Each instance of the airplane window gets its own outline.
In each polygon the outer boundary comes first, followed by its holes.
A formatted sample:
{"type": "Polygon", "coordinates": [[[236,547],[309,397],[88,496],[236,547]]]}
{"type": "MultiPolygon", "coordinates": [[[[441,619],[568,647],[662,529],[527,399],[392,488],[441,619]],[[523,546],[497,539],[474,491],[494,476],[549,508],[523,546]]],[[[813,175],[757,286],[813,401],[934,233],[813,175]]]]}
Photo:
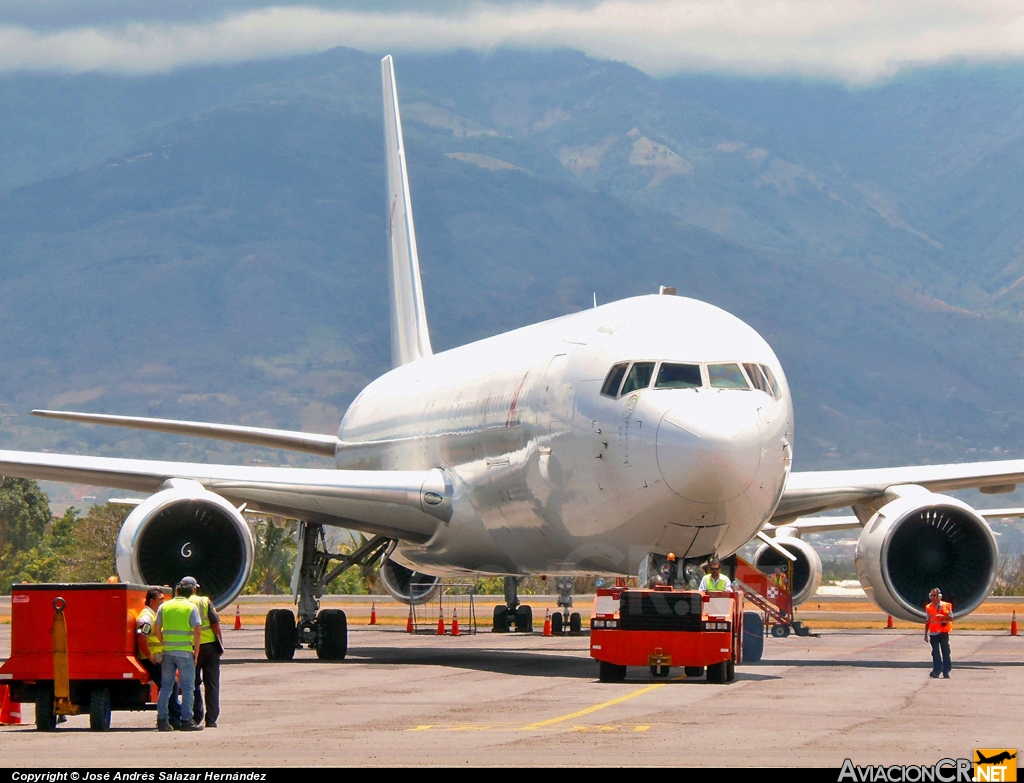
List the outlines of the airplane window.
{"type": "Polygon", "coordinates": [[[699,388],[703,385],[701,375],[700,366],[695,364],[684,364],[662,363],[655,384],[655,388],[699,388]]]}
{"type": "Polygon", "coordinates": [[[777,382],[770,368],[765,365],[760,365],[771,387],[774,398],[778,399],[782,396],[777,382]]]}
{"type": "Polygon", "coordinates": [[[770,395],[772,394],[769,382],[767,380],[759,365],[751,363],[744,363],[743,367],[746,371],[748,378],[756,389],[770,395]]]}
{"type": "Polygon", "coordinates": [[[708,364],[708,371],[711,388],[726,389],[742,389],[749,390],[749,385],[738,364],[734,363],[725,363],[721,364],[708,364]]]}
{"type": "Polygon", "coordinates": [[[619,387],[629,363],[615,364],[611,369],[603,385],[600,394],[613,398],[617,396],[619,387]]]}
{"type": "Polygon", "coordinates": [[[623,395],[636,390],[647,388],[650,384],[655,364],[652,362],[637,362],[633,364],[620,393],[623,395]]]}

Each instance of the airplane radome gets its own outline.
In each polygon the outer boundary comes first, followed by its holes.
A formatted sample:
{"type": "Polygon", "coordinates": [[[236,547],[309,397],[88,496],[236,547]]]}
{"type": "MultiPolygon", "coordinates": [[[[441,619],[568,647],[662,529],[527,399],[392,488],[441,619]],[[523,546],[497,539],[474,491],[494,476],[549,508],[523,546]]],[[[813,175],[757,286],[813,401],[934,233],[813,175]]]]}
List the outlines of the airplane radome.
{"type": "MultiPolygon", "coordinates": [[[[399,601],[422,602],[434,596],[444,575],[505,575],[507,605],[495,611],[495,629],[530,629],[533,617],[515,594],[517,576],[636,575],[644,583],[675,553],[674,583],[695,585],[699,564],[712,555],[729,556],[756,536],[763,542],[754,562],[794,561],[794,599],[807,600],[821,581],[821,561],[800,535],[821,530],[861,529],[856,566],[865,591],[887,614],[922,622],[930,588],[939,586],[959,617],[974,610],[992,590],[998,562],[997,545],[985,517],[1022,515],[1015,509],[980,512],[942,492],[971,487],[1006,493],[1024,479],[1024,460],[822,472],[792,472],[794,413],[784,370],[767,342],[741,320],[710,304],[666,293],[626,299],[433,354],[424,306],[394,67],[390,55],[382,61],[388,191],[388,255],[393,369],[367,386],[350,405],[335,436],[230,425],[73,412],[35,411],[40,416],[233,441],[321,455],[324,468],[298,469],[201,464],[0,451],[0,475],[99,485],[143,493],[115,542],[120,578],[143,584],[173,584],[185,574],[194,575],[219,608],[229,603],[245,586],[252,569],[253,545],[242,511],[299,519],[298,614],[276,609],[267,618],[267,655],[290,659],[297,641],[315,648],[320,658],[344,658],[348,638],[344,616],[318,608],[325,583],[348,567],[380,561],[383,584],[399,601]],[[365,546],[333,567],[325,547],[324,526],[352,528],[369,534],[365,546]],[[808,516],[840,507],[853,510],[846,518],[808,516]]],[[[559,579],[561,592],[571,591],[571,580],[559,579]]]]}

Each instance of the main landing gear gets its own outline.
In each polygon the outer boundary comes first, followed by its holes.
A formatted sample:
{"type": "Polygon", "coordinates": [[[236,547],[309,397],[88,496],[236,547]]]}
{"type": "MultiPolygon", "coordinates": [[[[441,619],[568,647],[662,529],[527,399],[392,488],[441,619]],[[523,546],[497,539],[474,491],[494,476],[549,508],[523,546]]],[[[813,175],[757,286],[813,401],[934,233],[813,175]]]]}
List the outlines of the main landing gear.
{"type": "Polygon", "coordinates": [[[528,633],[533,632],[533,621],[532,606],[520,604],[517,593],[519,578],[507,575],[504,579],[504,591],[505,605],[498,605],[494,607],[492,632],[499,633],[506,633],[512,631],[514,626],[515,632],[528,633]]]}
{"type": "Polygon", "coordinates": [[[368,566],[387,554],[394,545],[395,541],[384,536],[376,536],[348,555],[328,552],[323,526],[315,523],[299,522],[299,536],[298,623],[291,609],[276,609],[268,612],[265,623],[265,652],[268,659],[274,661],[292,660],[295,650],[304,646],[315,650],[319,659],[326,660],[343,660],[347,653],[347,617],[342,610],[320,609],[320,599],[327,584],[353,566],[368,566]],[[328,571],[331,560],[339,561],[337,566],[328,571]]]}
{"type": "Polygon", "coordinates": [[[569,576],[556,577],[556,585],[558,592],[557,604],[560,609],[551,615],[551,627],[552,635],[560,635],[567,632],[571,635],[580,635],[582,631],[582,621],[580,613],[570,611],[573,603],[572,595],[574,583],[573,577],[569,576]]]}

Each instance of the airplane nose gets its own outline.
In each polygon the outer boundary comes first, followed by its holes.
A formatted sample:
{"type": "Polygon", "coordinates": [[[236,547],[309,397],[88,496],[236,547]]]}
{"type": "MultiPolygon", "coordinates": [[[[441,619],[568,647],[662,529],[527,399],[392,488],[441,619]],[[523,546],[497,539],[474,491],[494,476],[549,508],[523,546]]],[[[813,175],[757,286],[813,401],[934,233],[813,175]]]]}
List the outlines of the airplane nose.
{"type": "Polygon", "coordinates": [[[661,419],[656,437],[656,451],[659,468],[665,482],[675,493],[688,500],[704,503],[724,502],[735,498],[748,488],[756,476],[761,456],[761,442],[757,412],[745,399],[746,395],[740,391],[727,394],[695,395],[685,405],[670,409],[661,419]]]}

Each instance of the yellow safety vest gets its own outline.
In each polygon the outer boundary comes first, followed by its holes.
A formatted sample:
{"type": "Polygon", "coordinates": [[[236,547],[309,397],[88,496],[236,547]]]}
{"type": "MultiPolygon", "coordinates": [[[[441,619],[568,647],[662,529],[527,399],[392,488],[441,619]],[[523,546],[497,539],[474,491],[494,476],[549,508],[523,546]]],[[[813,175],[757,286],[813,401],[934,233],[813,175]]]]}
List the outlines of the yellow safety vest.
{"type": "Polygon", "coordinates": [[[156,612],[148,606],[145,606],[139,615],[140,627],[147,641],[150,655],[148,659],[152,660],[159,654],[163,652],[164,646],[156,636],[155,632],[156,612]]]}
{"type": "Polygon", "coordinates": [[[201,623],[201,627],[200,643],[203,644],[215,642],[218,639],[213,631],[209,613],[211,604],[209,598],[193,594],[188,600],[197,607],[199,611],[201,623]]]}
{"type": "Polygon", "coordinates": [[[709,573],[708,576],[707,591],[724,591],[728,589],[729,585],[729,580],[726,576],[722,575],[716,580],[709,573]]]}
{"type": "Polygon", "coordinates": [[[162,633],[164,641],[164,651],[184,651],[193,652],[193,630],[190,624],[191,613],[195,610],[195,606],[186,598],[179,596],[161,605],[162,625],[162,633]]]}

